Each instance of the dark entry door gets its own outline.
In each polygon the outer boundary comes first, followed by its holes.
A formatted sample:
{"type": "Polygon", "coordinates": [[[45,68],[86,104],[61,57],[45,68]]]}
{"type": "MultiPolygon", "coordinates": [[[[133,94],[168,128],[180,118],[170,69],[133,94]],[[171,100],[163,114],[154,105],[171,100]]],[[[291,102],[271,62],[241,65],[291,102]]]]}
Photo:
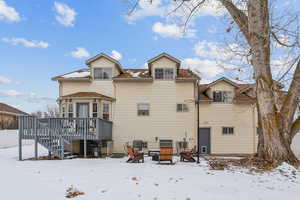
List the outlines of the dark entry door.
{"type": "Polygon", "coordinates": [[[210,135],[211,129],[209,128],[199,128],[199,137],[198,135],[200,149],[200,153],[203,154],[210,154],[211,152],[211,140],[210,142],[211,138],[210,135]]]}

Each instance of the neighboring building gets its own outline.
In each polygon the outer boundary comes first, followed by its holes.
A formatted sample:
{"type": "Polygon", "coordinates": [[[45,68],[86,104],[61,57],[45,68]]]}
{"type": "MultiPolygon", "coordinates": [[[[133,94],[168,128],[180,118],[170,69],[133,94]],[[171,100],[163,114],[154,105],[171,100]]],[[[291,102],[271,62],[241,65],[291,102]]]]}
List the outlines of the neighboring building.
{"type": "MultiPolygon", "coordinates": [[[[59,82],[59,96],[58,101],[62,117],[99,117],[113,122],[112,138],[113,144],[113,152],[124,152],[124,146],[128,143],[142,141],[144,148],[158,148],[159,140],[172,140],[174,149],[187,143],[190,148],[197,144],[197,106],[191,101],[197,98],[200,91],[200,103],[199,108],[201,149],[202,153],[225,154],[251,154],[255,153],[256,131],[256,118],[252,87],[247,84],[238,84],[224,78],[207,85],[199,85],[200,78],[188,69],[181,69],[181,61],[165,53],[148,60],[148,69],[123,69],[118,61],[102,53],[86,61],[88,68],[55,77],[51,79],[59,82]]],[[[72,145],[75,152],[82,152],[82,141],[77,141],[72,145]]]]}
{"type": "Polygon", "coordinates": [[[18,127],[18,122],[17,117],[21,115],[28,115],[28,114],[13,107],[3,103],[0,103],[0,130],[9,129],[17,129],[18,127]]]}

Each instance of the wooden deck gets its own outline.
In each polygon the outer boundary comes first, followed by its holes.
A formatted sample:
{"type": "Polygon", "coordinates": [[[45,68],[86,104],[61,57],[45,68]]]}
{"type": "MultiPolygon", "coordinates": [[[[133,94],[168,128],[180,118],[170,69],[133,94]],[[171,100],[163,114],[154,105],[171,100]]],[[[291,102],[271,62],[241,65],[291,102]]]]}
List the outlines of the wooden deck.
{"type": "Polygon", "coordinates": [[[98,118],[44,118],[40,119],[33,116],[19,116],[19,159],[22,160],[22,140],[24,139],[35,140],[35,156],[37,159],[37,145],[38,143],[42,145],[48,149],[50,154],[51,152],[62,159],[64,158],[64,148],[65,144],[69,144],[73,140],[84,140],[84,154],[86,157],[86,140],[105,140],[107,141],[112,140],[112,122],[98,118]]]}

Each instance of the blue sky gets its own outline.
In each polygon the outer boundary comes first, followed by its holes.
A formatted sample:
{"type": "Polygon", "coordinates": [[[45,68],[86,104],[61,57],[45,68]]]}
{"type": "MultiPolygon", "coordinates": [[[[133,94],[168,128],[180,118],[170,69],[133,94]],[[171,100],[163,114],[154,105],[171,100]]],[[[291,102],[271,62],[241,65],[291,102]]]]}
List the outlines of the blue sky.
{"type": "MultiPolygon", "coordinates": [[[[162,52],[166,52],[182,60],[185,64],[197,69],[204,80],[211,80],[225,74],[224,68],[216,66],[216,58],[215,48],[224,48],[220,45],[224,38],[226,28],[224,20],[220,19],[224,11],[213,6],[207,6],[202,9],[187,29],[186,33],[183,33],[175,18],[166,17],[167,10],[170,6],[166,0],[158,0],[152,5],[145,3],[141,4],[137,11],[131,16],[127,17],[128,5],[122,0],[89,0],[87,4],[85,0],[28,0],[24,1],[16,0],[0,0],[0,57],[1,61],[0,68],[0,101],[16,106],[28,112],[44,109],[47,104],[54,104],[58,94],[58,83],[51,81],[51,77],[85,67],[85,60],[101,52],[116,56],[125,68],[144,68],[144,63],[148,60],[162,52]]],[[[291,0],[293,4],[299,6],[299,2],[291,0]]]]}

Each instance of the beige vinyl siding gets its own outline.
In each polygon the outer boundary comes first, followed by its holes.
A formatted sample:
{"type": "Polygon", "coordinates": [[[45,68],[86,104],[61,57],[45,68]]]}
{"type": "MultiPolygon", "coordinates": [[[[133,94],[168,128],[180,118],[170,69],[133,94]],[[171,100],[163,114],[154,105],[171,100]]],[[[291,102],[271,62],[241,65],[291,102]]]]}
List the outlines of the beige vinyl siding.
{"type": "MultiPolygon", "coordinates": [[[[60,96],[63,96],[79,92],[95,92],[115,98],[114,85],[112,80],[93,80],[93,78],[91,82],[74,82],[76,81],[68,82],[64,82],[64,81],[60,83],[60,96]]],[[[93,68],[101,67],[105,68],[106,67],[111,68],[113,69],[112,73],[114,77],[115,76],[119,74],[119,73],[114,63],[105,58],[99,58],[101,59],[97,60],[90,64],[92,78],[93,76],[93,68]]]]}
{"type": "Polygon", "coordinates": [[[181,141],[186,137],[191,146],[195,144],[196,122],[196,114],[194,104],[189,104],[189,112],[179,113],[176,110],[176,103],[181,102],[188,98],[194,98],[194,83],[175,83],[175,81],[155,81],[152,83],[120,83],[116,84],[117,97],[115,110],[117,111],[114,120],[114,132],[113,136],[114,144],[114,150],[117,152],[124,152],[123,148],[126,143],[135,140],[142,140],[147,141],[150,145],[155,142],[155,136],[159,139],[173,139],[175,148],[175,141],[181,141]],[[137,103],[150,103],[150,116],[137,116],[137,103]]]}
{"type": "MultiPolygon", "coordinates": [[[[154,79],[155,75],[155,69],[158,68],[172,68],[174,71],[174,79],[175,77],[177,72],[176,68],[177,69],[176,65],[177,65],[175,62],[165,57],[160,58],[162,59],[156,60],[156,61],[152,63],[152,70],[151,72],[154,79]]],[[[161,81],[163,80],[164,82],[164,79],[159,79],[161,80],[154,80],[157,81],[161,81]]]]}
{"type": "Polygon", "coordinates": [[[61,96],[63,96],[79,92],[95,92],[111,97],[115,98],[115,95],[113,81],[111,80],[104,80],[102,81],[82,82],[62,82],[61,85],[61,96]]]}
{"type": "MultiPolygon", "coordinates": [[[[252,154],[256,152],[257,139],[256,134],[257,121],[256,116],[256,111],[254,105],[248,104],[239,104],[217,103],[203,103],[199,105],[200,121],[200,127],[211,127],[211,154],[252,154]],[[234,127],[234,135],[222,135],[222,127],[234,127]]],[[[209,94],[212,95],[212,91],[217,90],[234,91],[234,87],[224,82],[220,82],[215,85],[209,90],[209,94]]]]}
{"type": "MultiPolygon", "coordinates": [[[[96,68],[112,68],[112,75],[113,77],[118,75],[119,73],[118,69],[117,68],[114,63],[107,59],[103,57],[101,58],[97,60],[96,60],[90,64],[90,67],[91,69],[96,68]]],[[[93,78],[94,77],[93,74],[94,70],[93,69],[91,74],[93,78]]],[[[100,80],[95,80],[98,81],[100,80]]]]}
{"type": "Polygon", "coordinates": [[[212,87],[208,89],[207,94],[210,98],[213,98],[213,91],[229,91],[233,93],[234,93],[234,88],[235,90],[234,86],[231,85],[223,81],[224,82],[220,82],[212,86],[212,87]]]}

